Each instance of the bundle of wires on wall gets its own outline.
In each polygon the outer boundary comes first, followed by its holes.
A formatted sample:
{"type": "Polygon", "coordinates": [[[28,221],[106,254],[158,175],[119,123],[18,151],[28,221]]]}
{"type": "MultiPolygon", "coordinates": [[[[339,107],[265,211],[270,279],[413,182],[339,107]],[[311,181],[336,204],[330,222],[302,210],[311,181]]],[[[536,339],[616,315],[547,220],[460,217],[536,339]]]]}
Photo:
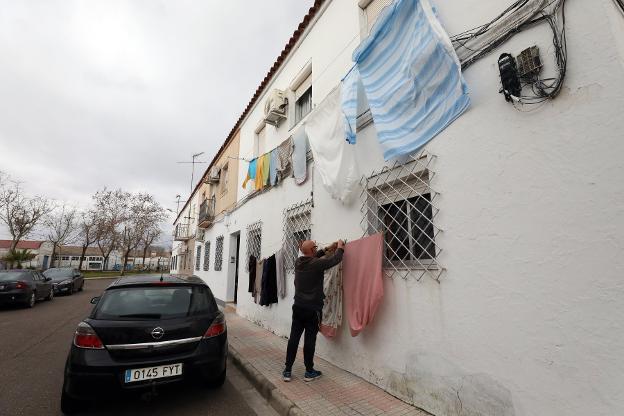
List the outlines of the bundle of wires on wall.
{"type": "Polygon", "coordinates": [[[624,15],[624,0],[613,0],[616,5],[620,10],[624,15]]]}
{"type": "Polygon", "coordinates": [[[451,40],[460,60],[463,70],[479,59],[488,54],[517,33],[543,22],[547,22],[553,33],[553,41],[557,74],[551,78],[538,78],[539,71],[533,71],[519,76],[521,87],[530,86],[531,94],[513,97],[517,101],[529,104],[536,104],[556,97],[560,92],[566,72],[567,60],[567,53],[565,29],[565,0],[518,0],[492,20],[482,25],[451,37],[451,40]]]}

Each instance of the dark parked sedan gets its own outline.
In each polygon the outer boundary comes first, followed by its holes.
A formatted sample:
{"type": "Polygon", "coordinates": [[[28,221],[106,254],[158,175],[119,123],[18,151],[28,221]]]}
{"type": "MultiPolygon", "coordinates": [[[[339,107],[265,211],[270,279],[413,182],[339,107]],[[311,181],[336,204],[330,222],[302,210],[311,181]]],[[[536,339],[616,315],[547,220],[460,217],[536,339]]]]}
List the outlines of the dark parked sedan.
{"type": "Polygon", "coordinates": [[[73,268],[50,268],[44,272],[44,276],[52,279],[55,294],[68,294],[70,295],[77,291],[82,291],[84,284],[84,278],[78,270],[73,268]]]}
{"type": "Polygon", "coordinates": [[[78,324],[66,364],[61,403],[63,413],[72,413],[83,409],[89,401],[101,397],[110,398],[114,393],[154,388],[159,385],[186,380],[203,380],[208,386],[217,387],[224,383],[226,374],[227,340],[225,317],[219,310],[209,287],[198,277],[183,278],[171,276],[159,277],[138,276],[119,279],[108,287],[100,297],[91,299],[95,305],[89,317],[78,324]]]}
{"type": "Polygon", "coordinates": [[[31,270],[10,270],[6,271],[0,271],[0,304],[12,303],[13,304],[20,304],[31,308],[35,305],[36,301],[44,299],[51,300],[54,295],[51,280],[45,277],[37,271],[31,270]]]}

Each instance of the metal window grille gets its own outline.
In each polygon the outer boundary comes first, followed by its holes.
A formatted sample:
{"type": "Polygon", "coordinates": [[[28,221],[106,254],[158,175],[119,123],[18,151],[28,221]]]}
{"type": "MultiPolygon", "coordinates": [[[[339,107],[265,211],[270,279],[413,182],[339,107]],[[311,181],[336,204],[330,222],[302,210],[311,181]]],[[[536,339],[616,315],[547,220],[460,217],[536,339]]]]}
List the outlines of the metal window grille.
{"type": "Polygon", "coordinates": [[[210,249],[210,242],[208,241],[209,242],[205,242],[204,253],[204,260],[203,269],[204,271],[208,271],[209,269],[210,249]]]}
{"type": "MultiPolygon", "coordinates": [[[[262,224],[261,220],[251,224],[247,228],[247,261],[253,255],[256,259],[260,259],[261,251],[262,228],[262,224]]],[[[245,261],[247,272],[249,266],[249,262],[245,261]]]]}
{"type": "Polygon", "coordinates": [[[217,271],[221,271],[222,269],[223,247],[224,238],[223,236],[219,236],[216,240],[215,255],[215,259],[214,270],[217,271]]]}
{"type": "Polygon", "coordinates": [[[407,162],[396,162],[391,166],[387,166],[369,176],[362,179],[364,201],[361,210],[364,215],[361,223],[367,236],[380,232],[384,234],[384,256],[385,272],[388,277],[400,276],[404,279],[415,275],[418,281],[426,274],[438,282],[444,270],[438,261],[441,250],[435,239],[442,230],[436,225],[436,217],[438,213],[437,200],[439,193],[430,186],[435,174],[433,167],[436,157],[424,151],[415,156],[410,156],[407,162]]]}
{"type": "Polygon", "coordinates": [[[195,270],[198,271],[200,270],[201,254],[201,246],[197,246],[196,249],[196,257],[195,266],[195,270]]]}
{"type": "Polygon", "coordinates": [[[284,234],[283,247],[286,249],[285,264],[287,270],[293,270],[298,254],[300,241],[311,239],[311,218],[312,200],[309,199],[292,206],[284,210],[284,234]]]}

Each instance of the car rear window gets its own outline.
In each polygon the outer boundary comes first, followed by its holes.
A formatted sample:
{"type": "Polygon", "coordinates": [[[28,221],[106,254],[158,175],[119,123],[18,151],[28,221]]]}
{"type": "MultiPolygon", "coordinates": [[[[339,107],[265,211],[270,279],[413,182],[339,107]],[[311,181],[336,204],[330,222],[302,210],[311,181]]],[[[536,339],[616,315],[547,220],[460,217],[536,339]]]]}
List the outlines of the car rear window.
{"type": "Polygon", "coordinates": [[[195,286],[153,286],[149,287],[136,287],[118,288],[107,290],[98,303],[94,315],[94,319],[119,319],[123,320],[144,319],[170,319],[216,312],[217,308],[213,295],[207,287],[195,286]]]}
{"type": "Polygon", "coordinates": [[[53,268],[55,269],[49,269],[44,272],[44,276],[51,278],[64,277],[72,277],[73,275],[73,269],[57,268],[53,268]]]}
{"type": "Polygon", "coordinates": [[[4,282],[8,281],[27,280],[29,281],[33,279],[31,279],[31,273],[29,272],[0,272],[0,281],[4,281],[4,282]]]}

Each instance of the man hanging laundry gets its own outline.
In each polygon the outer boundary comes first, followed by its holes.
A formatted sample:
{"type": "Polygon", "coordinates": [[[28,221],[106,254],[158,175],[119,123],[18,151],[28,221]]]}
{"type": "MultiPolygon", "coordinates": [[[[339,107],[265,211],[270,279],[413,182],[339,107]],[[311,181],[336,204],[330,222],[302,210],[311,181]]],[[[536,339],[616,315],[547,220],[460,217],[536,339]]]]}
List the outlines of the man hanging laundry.
{"type": "Polygon", "coordinates": [[[341,239],[329,246],[336,249],[333,256],[322,258],[325,254],[324,250],[319,250],[315,241],[307,240],[300,244],[300,250],[303,255],[296,260],[295,267],[295,291],[291,332],[287,348],[285,368],[283,372],[283,381],[290,381],[292,376],[292,369],[301,336],[305,329],[304,346],[304,361],[306,369],[304,376],[304,381],[313,381],[323,374],[319,371],[315,370],[313,361],[317,334],[319,330],[320,318],[324,302],[323,286],[324,278],[324,271],[336,265],[342,261],[344,249],[344,243],[341,239]]]}

